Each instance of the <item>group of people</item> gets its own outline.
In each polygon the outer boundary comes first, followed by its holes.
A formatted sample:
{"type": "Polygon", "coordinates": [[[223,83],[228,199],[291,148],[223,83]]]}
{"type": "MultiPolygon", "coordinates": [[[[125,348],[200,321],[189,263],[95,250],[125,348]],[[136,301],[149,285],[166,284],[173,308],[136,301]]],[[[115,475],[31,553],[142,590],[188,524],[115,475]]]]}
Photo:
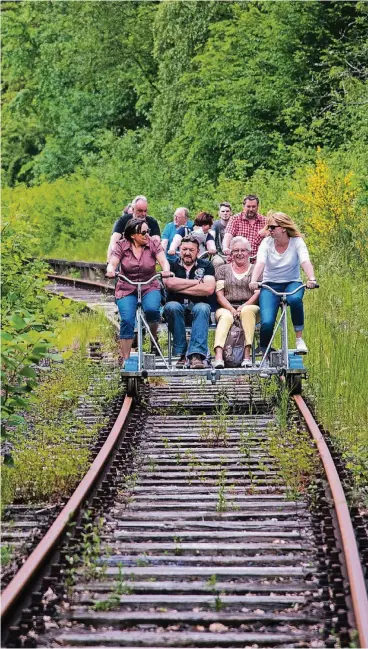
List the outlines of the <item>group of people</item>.
{"type": "MultiPolygon", "coordinates": [[[[187,208],[181,207],[175,211],[173,222],[166,225],[162,234],[157,220],[148,215],[148,202],[144,196],[138,196],[126,207],[114,226],[108,250],[106,275],[113,278],[117,271],[133,282],[146,282],[156,273],[156,263],[160,265],[166,293],[163,315],[173,336],[173,353],[178,356],[177,367],[188,366],[193,369],[202,369],[208,366],[208,334],[211,312],[215,311],[216,327],[214,347],[215,352],[214,367],[224,368],[224,345],[233,322],[240,322],[244,332],[244,348],[243,367],[252,367],[251,350],[256,324],[260,320],[260,349],[263,355],[267,352],[272,336],[280,299],[270,291],[257,285],[260,279],[277,292],[290,292],[301,285],[300,266],[305,271],[307,288],[315,288],[316,281],[306,245],[295,223],[285,213],[270,211],[266,217],[259,213],[259,198],[253,194],[244,197],[242,211],[234,216],[229,202],[220,203],[218,221],[208,212],[201,211],[192,222],[187,208]],[[186,326],[192,326],[189,341],[186,336],[186,326]],[[201,258],[204,252],[210,259],[201,258]]],[[[137,297],[137,288],[119,277],[116,286],[116,300],[121,319],[119,353],[123,364],[129,357],[133,342],[137,297]]],[[[161,317],[162,296],[159,282],[155,280],[142,287],[142,306],[153,337],[157,340],[157,332],[161,317]]],[[[302,336],[304,327],[303,288],[287,299],[296,336],[296,349],[301,353],[307,353],[307,348],[302,336]]],[[[269,359],[263,358],[263,366],[269,359]]]]}

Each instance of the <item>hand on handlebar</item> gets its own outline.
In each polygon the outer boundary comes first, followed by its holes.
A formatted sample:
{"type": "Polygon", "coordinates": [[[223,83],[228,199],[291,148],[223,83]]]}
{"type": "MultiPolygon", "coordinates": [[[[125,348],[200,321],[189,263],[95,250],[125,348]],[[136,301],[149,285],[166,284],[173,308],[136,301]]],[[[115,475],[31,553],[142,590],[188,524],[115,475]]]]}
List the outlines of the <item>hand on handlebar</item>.
{"type": "Polygon", "coordinates": [[[307,280],[306,284],[306,288],[309,289],[313,289],[318,288],[318,285],[316,280],[307,280]]]}
{"type": "Polygon", "coordinates": [[[162,271],[161,274],[161,278],[165,278],[174,277],[174,273],[173,273],[170,271],[162,271]]]}

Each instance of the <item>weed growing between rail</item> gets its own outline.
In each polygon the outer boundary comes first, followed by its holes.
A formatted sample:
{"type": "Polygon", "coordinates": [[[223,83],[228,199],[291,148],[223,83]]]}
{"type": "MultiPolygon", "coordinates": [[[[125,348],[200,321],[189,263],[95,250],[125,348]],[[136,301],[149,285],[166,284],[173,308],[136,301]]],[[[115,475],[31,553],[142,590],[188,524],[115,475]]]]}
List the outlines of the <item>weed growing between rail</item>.
{"type": "Polygon", "coordinates": [[[75,486],[87,468],[90,460],[92,446],[99,429],[104,423],[103,408],[119,391],[119,373],[107,377],[106,372],[100,365],[89,360],[84,353],[88,342],[97,339],[96,332],[106,334],[106,328],[101,329],[101,317],[88,314],[84,316],[77,315],[74,322],[65,323],[59,342],[61,350],[66,348],[68,358],[62,363],[52,364],[50,369],[46,371],[35,393],[35,398],[25,425],[16,429],[11,437],[12,449],[12,465],[2,465],[2,506],[14,501],[29,502],[57,501],[67,496],[75,486]],[[80,399],[83,394],[93,399],[93,410],[98,422],[93,425],[87,425],[77,417],[76,410],[81,403],[80,399]]]}
{"type": "Polygon", "coordinates": [[[278,403],[275,409],[276,424],[269,426],[267,438],[262,445],[264,451],[272,456],[276,461],[274,469],[279,477],[285,484],[287,491],[287,495],[292,501],[306,494],[308,490],[313,484],[313,480],[316,475],[318,464],[318,460],[315,448],[308,432],[298,429],[293,417],[292,406],[287,388],[281,384],[279,391],[278,403]]]}

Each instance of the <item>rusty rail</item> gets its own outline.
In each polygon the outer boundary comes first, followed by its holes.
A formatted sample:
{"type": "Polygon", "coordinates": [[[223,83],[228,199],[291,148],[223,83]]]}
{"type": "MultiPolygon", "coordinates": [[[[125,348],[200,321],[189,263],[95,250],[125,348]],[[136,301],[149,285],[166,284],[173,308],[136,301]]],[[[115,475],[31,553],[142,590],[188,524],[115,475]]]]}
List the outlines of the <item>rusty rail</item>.
{"type": "Polygon", "coordinates": [[[348,575],[355,619],[359,637],[359,643],[362,648],[368,647],[368,599],[364,576],[358,549],[348,507],[342,486],[334,463],[326,443],[316,423],[303,399],[300,395],[295,395],[294,400],[307,425],[309,431],[315,441],[323,463],[333,499],[340,530],[348,575]]]}
{"type": "Polygon", "coordinates": [[[110,284],[97,281],[87,280],[78,278],[74,278],[62,275],[52,274],[47,274],[48,279],[58,281],[62,283],[73,285],[77,287],[85,288],[90,287],[99,291],[114,293],[116,288],[110,284]]]}
{"type": "Polygon", "coordinates": [[[118,438],[129,413],[132,403],[132,398],[126,396],[121,410],[109,435],[85,476],[46,534],[3,592],[2,597],[1,609],[3,622],[12,612],[22,594],[36,573],[41,567],[60,538],[100,475],[118,438]]]}

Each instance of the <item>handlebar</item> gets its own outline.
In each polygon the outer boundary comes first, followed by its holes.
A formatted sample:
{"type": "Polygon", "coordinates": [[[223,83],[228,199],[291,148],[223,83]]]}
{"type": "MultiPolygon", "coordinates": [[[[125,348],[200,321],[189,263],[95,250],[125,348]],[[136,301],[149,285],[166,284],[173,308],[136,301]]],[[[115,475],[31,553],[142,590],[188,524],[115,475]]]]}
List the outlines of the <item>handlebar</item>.
{"type": "Polygon", "coordinates": [[[315,283],[314,288],[310,289],[309,288],[306,283],[302,284],[291,292],[278,292],[276,291],[271,287],[267,284],[262,282],[257,282],[258,288],[266,288],[272,292],[274,294],[279,297],[288,296],[290,296],[298,292],[300,289],[305,288],[307,289],[312,290],[315,288],[319,288],[319,284],[315,283]]]}
{"type": "MultiPolygon", "coordinates": [[[[123,280],[132,285],[136,286],[140,285],[142,286],[146,285],[150,283],[154,280],[162,277],[162,272],[156,274],[146,281],[142,282],[134,282],[130,280],[125,276],[117,272],[116,271],[115,276],[123,280]]],[[[174,273],[170,273],[169,277],[174,277],[174,273]]]]}

